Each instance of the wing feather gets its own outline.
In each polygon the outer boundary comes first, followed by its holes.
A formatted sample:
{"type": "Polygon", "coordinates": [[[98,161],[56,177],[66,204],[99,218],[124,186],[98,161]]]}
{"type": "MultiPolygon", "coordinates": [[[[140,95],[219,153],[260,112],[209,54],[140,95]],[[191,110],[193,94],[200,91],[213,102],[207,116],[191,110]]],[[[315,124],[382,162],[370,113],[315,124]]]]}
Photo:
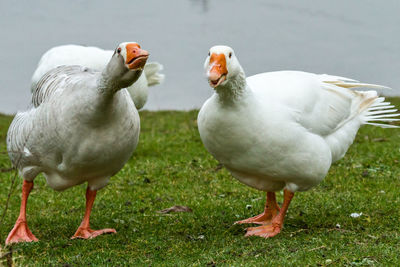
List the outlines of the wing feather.
{"type": "Polygon", "coordinates": [[[255,93],[258,99],[276,108],[280,113],[275,113],[275,116],[282,116],[288,113],[298,125],[302,127],[308,132],[324,138],[331,150],[333,162],[340,159],[352,143],[359,128],[363,123],[388,128],[397,128],[398,126],[387,123],[399,120],[397,110],[388,102],[384,102],[384,97],[378,97],[377,91],[358,91],[353,89],[361,88],[388,89],[388,87],[373,84],[361,83],[355,80],[342,77],[323,74],[321,75],[296,71],[279,71],[255,75],[247,78],[247,84],[255,93]]]}
{"type": "Polygon", "coordinates": [[[32,95],[32,102],[34,107],[38,107],[52,95],[56,92],[65,89],[67,85],[73,81],[75,76],[82,77],[80,76],[90,73],[94,72],[85,67],[76,65],[64,65],[55,68],[49,71],[40,79],[35,88],[32,95]]]}
{"type": "Polygon", "coordinates": [[[385,98],[379,98],[376,91],[361,91],[351,90],[354,88],[363,88],[388,89],[388,87],[374,84],[361,83],[357,81],[342,77],[323,74],[324,75],[316,75],[319,79],[320,85],[316,93],[320,98],[314,102],[315,105],[311,112],[302,114],[304,115],[301,119],[301,123],[313,132],[320,135],[325,136],[332,134],[352,120],[357,119],[362,124],[367,124],[371,121],[379,119],[379,121],[386,122],[395,121],[398,114],[394,114],[398,109],[392,109],[394,106],[387,102],[383,102],[385,98]]]}

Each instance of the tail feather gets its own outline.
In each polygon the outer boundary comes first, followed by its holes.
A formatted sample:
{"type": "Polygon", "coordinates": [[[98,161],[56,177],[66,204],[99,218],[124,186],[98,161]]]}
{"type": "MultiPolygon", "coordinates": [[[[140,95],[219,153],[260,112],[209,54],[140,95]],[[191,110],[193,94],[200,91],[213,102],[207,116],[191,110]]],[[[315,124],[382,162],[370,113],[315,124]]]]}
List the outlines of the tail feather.
{"type": "Polygon", "coordinates": [[[370,123],[366,123],[366,124],[379,127],[384,128],[399,128],[398,126],[389,124],[384,124],[376,123],[368,122],[370,123]]]}
{"type": "Polygon", "coordinates": [[[320,76],[322,81],[335,81],[352,82],[358,82],[358,81],[353,79],[340,76],[331,75],[325,74],[321,74],[318,76],[320,76]]]}
{"type": "Polygon", "coordinates": [[[379,119],[382,121],[399,121],[400,119],[395,119],[392,117],[396,117],[400,115],[400,114],[383,114],[385,115],[372,116],[368,116],[369,121],[370,120],[374,120],[379,119]],[[385,119],[385,118],[389,118],[390,119],[385,119]]]}
{"type": "Polygon", "coordinates": [[[149,62],[151,63],[147,63],[144,68],[144,73],[146,77],[148,84],[148,86],[153,86],[162,83],[165,78],[165,75],[158,72],[161,71],[163,68],[164,67],[160,64],[156,62],[149,62]]]}
{"type": "Polygon", "coordinates": [[[400,121],[400,119],[395,117],[400,116],[400,113],[395,113],[399,110],[393,109],[395,105],[392,105],[388,102],[384,102],[385,98],[383,97],[377,97],[371,105],[363,112],[362,117],[363,124],[367,124],[377,126],[384,128],[400,128],[399,126],[395,125],[387,124],[387,122],[391,122],[400,121]]]}
{"type": "Polygon", "coordinates": [[[374,84],[363,83],[352,79],[343,77],[324,74],[320,75],[319,74],[321,81],[322,81],[326,83],[335,85],[344,88],[349,88],[347,89],[356,88],[370,88],[384,90],[391,90],[391,88],[390,87],[374,84]]]}
{"type": "Polygon", "coordinates": [[[384,110],[394,108],[396,107],[394,105],[390,105],[390,103],[386,102],[383,103],[386,105],[377,105],[373,107],[371,107],[370,106],[369,111],[380,110],[384,110]]]}
{"type": "Polygon", "coordinates": [[[368,114],[369,115],[374,115],[388,113],[392,113],[397,111],[397,109],[387,109],[375,111],[371,111],[371,109],[369,109],[368,114]]]}
{"type": "MultiPolygon", "coordinates": [[[[351,91],[357,95],[353,104],[354,110],[354,114],[359,114],[362,123],[377,126],[384,128],[400,128],[400,126],[389,124],[387,123],[390,122],[400,121],[400,119],[395,117],[400,116],[400,113],[396,113],[398,110],[389,102],[385,102],[385,97],[378,97],[377,92],[375,91],[351,91]]],[[[388,89],[392,88],[375,84],[361,83],[355,80],[337,76],[332,76],[324,74],[325,75],[321,75],[323,82],[347,89],[359,88],[388,89]]]]}
{"type": "Polygon", "coordinates": [[[392,88],[384,86],[375,84],[362,83],[353,81],[345,81],[339,80],[337,81],[326,81],[324,82],[329,83],[345,88],[360,88],[364,87],[367,88],[371,88],[383,90],[389,90],[392,88]]]}

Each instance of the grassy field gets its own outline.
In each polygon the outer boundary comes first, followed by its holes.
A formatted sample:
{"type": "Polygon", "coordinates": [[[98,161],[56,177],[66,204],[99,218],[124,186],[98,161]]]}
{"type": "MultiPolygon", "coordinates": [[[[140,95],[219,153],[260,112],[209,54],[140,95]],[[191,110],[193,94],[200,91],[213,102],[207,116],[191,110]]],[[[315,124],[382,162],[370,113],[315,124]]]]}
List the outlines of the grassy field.
{"type": "MultiPolygon", "coordinates": [[[[258,214],[262,211],[266,195],[239,183],[206,152],[199,137],[196,125],[197,111],[185,112],[141,112],[142,128],[139,145],[131,160],[111,181],[107,187],[99,192],[92,213],[91,222],[94,229],[108,227],[117,228],[117,234],[100,236],[92,240],[70,240],[83,217],[85,185],[81,185],[62,192],[55,192],[47,186],[43,176],[38,177],[28,203],[28,219],[31,230],[41,242],[13,245],[12,261],[17,265],[36,265],[77,266],[87,265],[126,266],[295,266],[317,265],[378,266],[399,265],[400,259],[400,181],[399,176],[400,130],[364,126],[360,131],[354,144],[342,160],[333,165],[326,179],[317,187],[307,192],[296,194],[289,209],[285,226],[281,234],[271,240],[256,237],[244,238],[246,225],[233,225],[234,221],[258,214]],[[162,214],[156,212],[174,205],[184,205],[190,207],[194,212],[162,214]],[[350,213],[363,213],[360,218],[351,218],[350,213]]],[[[21,179],[17,179],[18,184],[11,198],[10,207],[0,228],[0,239],[3,244],[18,215],[20,201],[21,179]]],[[[5,135],[12,117],[0,116],[0,168],[9,168],[10,164],[5,151],[5,135]]],[[[3,211],[13,172],[1,172],[0,177],[0,211],[3,211]]],[[[392,100],[400,107],[400,100],[392,100]]],[[[10,250],[3,247],[3,254],[10,250]]],[[[6,263],[6,256],[0,262],[6,263]]],[[[282,194],[277,199],[282,202],[282,194]]]]}

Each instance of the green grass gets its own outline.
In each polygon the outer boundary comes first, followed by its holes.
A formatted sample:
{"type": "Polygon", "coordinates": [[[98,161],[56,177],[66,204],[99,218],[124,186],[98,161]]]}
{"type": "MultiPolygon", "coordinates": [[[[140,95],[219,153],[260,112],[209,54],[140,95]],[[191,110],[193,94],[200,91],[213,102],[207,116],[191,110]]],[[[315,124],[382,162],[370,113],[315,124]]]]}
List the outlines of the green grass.
{"type": "MultiPolygon", "coordinates": [[[[41,242],[13,245],[13,260],[16,265],[96,266],[100,265],[113,266],[214,266],[292,266],[341,265],[356,266],[371,265],[380,266],[399,265],[400,245],[400,178],[399,158],[400,152],[400,130],[364,126],[359,132],[355,141],[345,158],[334,164],[326,178],[321,184],[310,191],[296,194],[289,209],[284,229],[277,237],[268,240],[256,237],[244,238],[245,225],[232,225],[234,221],[258,214],[262,211],[266,194],[238,183],[225,169],[220,169],[217,162],[204,148],[199,137],[196,125],[197,111],[185,112],[141,112],[142,129],[139,146],[128,164],[114,177],[106,188],[98,192],[91,218],[93,228],[115,227],[118,234],[101,236],[91,240],[70,240],[83,217],[85,185],[80,185],[60,193],[54,191],[47,186],[43,175],[37,178],[28,203],[28,219],[31,230],[41,242]],[[174,205],[185,205],[193,209],[192,213],[159,214],[157,211],[174,205]],[[356,218],[349,217],[352,212],[362,212],[363,216],[356,218]]],[[[3,244],[18,215],[20,200],[21,178],[11,198],[10,206],[0,230],[0,239],[3,244]]],[[[0,168],[9,168],[10,164],[5,151],[5,135],[12,117],[0,116],[0,168]]],[[[13,172],[0,173],[0,210],[3,210],[13,172]]],[[[392,99],[399,107],[400,100],[392,99]]],[[[277,199],[282,202],[282,194],[277,199]]]]}

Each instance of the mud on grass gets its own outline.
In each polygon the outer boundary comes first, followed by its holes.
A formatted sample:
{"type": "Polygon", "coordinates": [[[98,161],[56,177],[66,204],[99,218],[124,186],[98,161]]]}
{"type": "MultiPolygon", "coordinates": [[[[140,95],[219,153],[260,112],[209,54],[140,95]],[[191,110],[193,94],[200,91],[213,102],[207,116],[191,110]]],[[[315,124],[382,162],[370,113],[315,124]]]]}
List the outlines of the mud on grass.
{"type": "MultiPolygon", "coordinates": [[[[47,186],[43,176],[37,178],[28,203],[28,219],[31,230],[41,242],[12,245],[12,262],[17,265],[41,265],[72,266],[92,265],[123,266],[259,266],[320,265],[379,266],[398,265],[400,252],[400,178],[399,158],[400,130],[364,126],[358,134],[354,144],[342,160],[333,165],[326,179],[317,187],[307,192],[296,194],[289,209],[285,226],[281,234],[274,238],[266,240],[256,237],[244,238],[245,225],[233,225],[234,221],[256,215],[262,211],[266,194],[240,184],[207,153],[200,141],[196,125],[197,111],[183,112],[146,112],[141,112],[142,131],[139,145],[131,160],[110,182],[106,188],[98,192],[91,218],[93,228],[116,228],[118,234],[101,236],[91,240],[70,240],[81,220],[84,210],[84,197],[86,185],[80,185],[60,193],[54,191],[47,186]],[[163,214],[156,212],[176,205],[190,206],[193,212],[163,214]],[[358,219],[350,217],[351,213],[363,213],[358,219]]],[[[21,178],[11,198],[10,207],[0,228],[0,239],[3,244],[18,215],[20,200],[21,178]]],[[[5,135],[12,117],[0,116],[0,168],[10,168],[10,163],[5,152],[5,135]]],[[[0,172],[0,212],[7,197],[12,172],[0,172]]],[[[8,258],[4,257],[0,261],[5,265],[8,258]]],[[[394,99],[395,104],[400,107],[400,100],[394,99]]],[[[278,200],[282,202],[282,195],[278,195],[278,200]]],[[[4,253],[11,251],[3,247],[4,253]]]]}

